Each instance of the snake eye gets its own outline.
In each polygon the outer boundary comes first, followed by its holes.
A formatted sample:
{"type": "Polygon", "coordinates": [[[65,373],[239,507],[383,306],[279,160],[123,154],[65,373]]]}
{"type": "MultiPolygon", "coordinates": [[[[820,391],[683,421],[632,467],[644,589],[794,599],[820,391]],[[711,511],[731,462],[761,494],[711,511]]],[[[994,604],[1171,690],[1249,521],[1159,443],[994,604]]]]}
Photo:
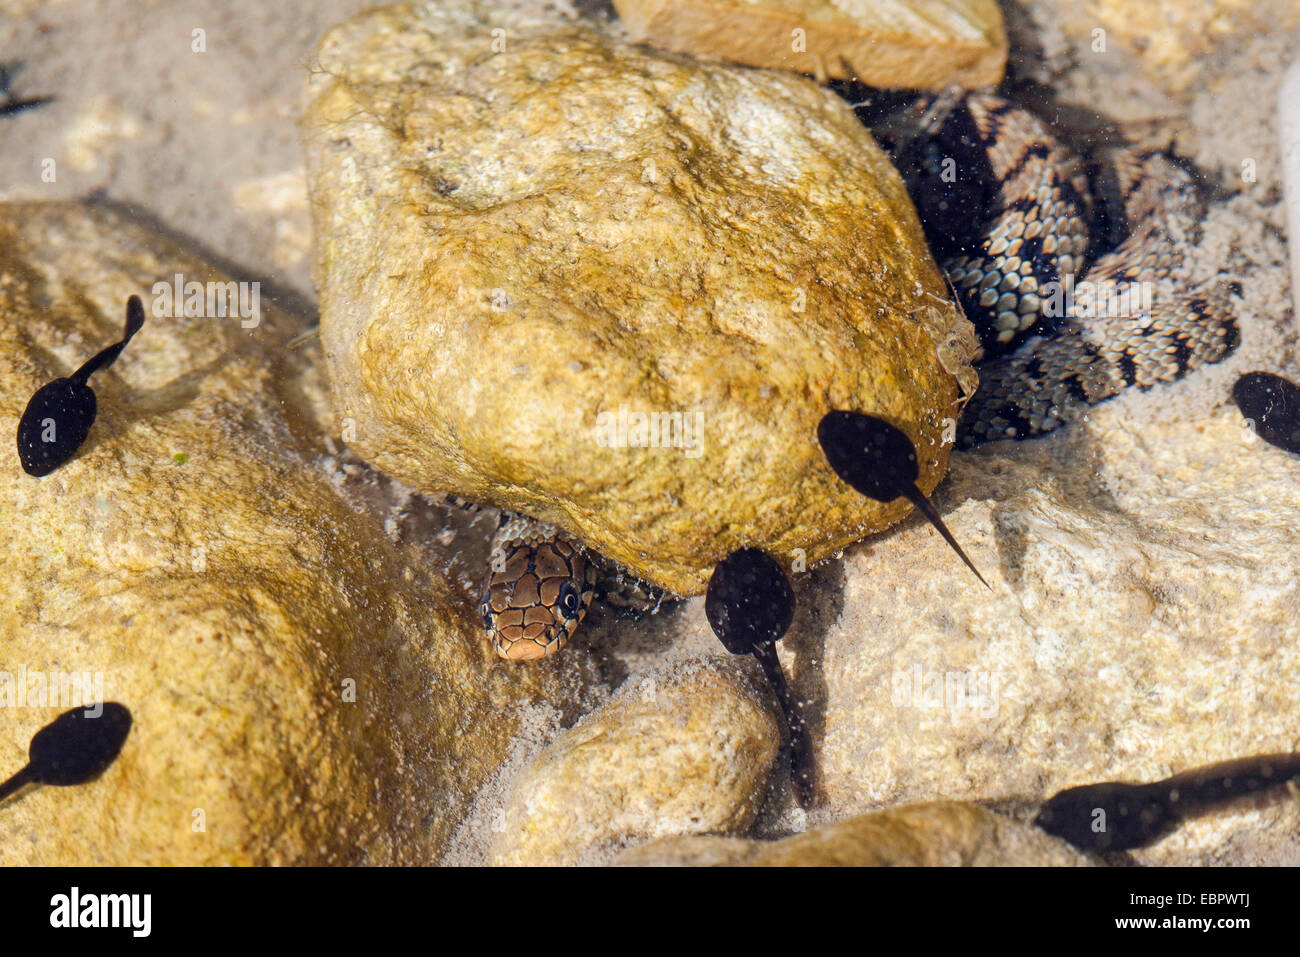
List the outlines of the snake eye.
{"type": "Polygon", "coordinates": [[[480,604],[479,609],[485,628],[489,630],[493,630],[493,623],[490,604],[486,601],[480,604]]]}
{"type": "Polygon", "coordinates": [[[581,603],[579,594],[572,582],[566,580],[561,586],[558,597],[558,604],[566,619],[575,619],[578,615],[581,603]]]}

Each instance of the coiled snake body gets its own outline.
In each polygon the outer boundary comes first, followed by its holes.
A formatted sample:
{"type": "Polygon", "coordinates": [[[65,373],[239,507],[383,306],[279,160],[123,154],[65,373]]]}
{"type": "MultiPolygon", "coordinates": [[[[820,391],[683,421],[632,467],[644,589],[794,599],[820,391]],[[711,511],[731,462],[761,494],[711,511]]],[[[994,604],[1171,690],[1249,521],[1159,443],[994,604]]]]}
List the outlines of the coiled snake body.
{"type": "Polygon", "coordinates": [[[1116,248],[1097,257],[1086,271],[1093,203],[1081,160],[1056,140],[1035,116],[996,95],[972,92],[960,105],[938,103],[941,117],[929,137],[904,144],[897,157],[932,244],[981,340],[980,387],[965,409],[957,440],[964,448],[995,439],[1032,437],[1058,428],[1069,405],[1098,403],[1133,385],[1141,389],[1182,377],[1197,367],[1223,359],[1240,339],[1231,303],[1232,283],[1192,287],[1184,276],[1186,246],[1197,242],[1207,207],[1194,180],[1185,169],[1160,151],[1131,147],[1114,150],[1110,162],[1129,235],[1116,248]]]}
{"type": "MultiPolygon", "coordinates": [[[[979,389],[967,405],[958,432],[958,444],[969,447],[988,440],[1038,436],[1059,427],[1070,404],[1096,404],[1130,386],[1145,389],[1226,357],[1239,340],[1227,285],[1192,288],[1183,276],[1184,245],[1197,239],[1206,208],[1194,180],[1180,165],[1158,151],[1136,148],[1117,149],[1110,160],[1129,236],[1111,251],[1098,255],[1084,274],[1091,245],[1092,197],[1082,161],[1057,141],[1034,115],[993,94],[974,93],[922,104],[921,135],[906,137],[894,157],[909,186],[932,247],[980,337],[979,389]],[[1151,284],[1149,301],[1104,300],[1097,290],[1131,291],[1135,284],[1151,284]],[[1082,273],[1090,286],[1087,291],[1073,282],[1082,273]],[[1063,306],[1067,292],[1076,293],[1074,307],[1063,306]]],[[[590,556],[545,523],[503,512],[480,609],[497,653],[505,659],[537,659],[560,649],[582,621],[591,602],[597,572],[590,556]]]]}

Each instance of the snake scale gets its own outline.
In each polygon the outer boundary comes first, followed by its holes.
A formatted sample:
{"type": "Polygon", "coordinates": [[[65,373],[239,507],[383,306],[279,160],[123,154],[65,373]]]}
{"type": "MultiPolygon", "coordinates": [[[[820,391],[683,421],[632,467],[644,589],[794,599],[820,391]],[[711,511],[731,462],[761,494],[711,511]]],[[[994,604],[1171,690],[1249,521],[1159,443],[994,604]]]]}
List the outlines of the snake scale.
{"type": "MultiPolygon", "coordinates": [[[[1054,137],[1037,116],[991,93],[947,94],[916,103],[915,134],[901,139],[894,158],[907,183],[931,245],[980,338],[979,389],[966,405],[957,440],[965,448],[990,440],[1039,436],[1062,425],[1069,406],[1098,403],[1133,385],[1141,389],[1180,378],[1196,367],[1223,359],[1239,342],[1229,285],[1192,286],[1183,276],[1185,244],[1197,242],[1207,207],[1195,181],[1181,165],[1159,151],[1135,147],[1117,148],[1110,159],[1128,238],[1090,261],[1093,200],[1083,161],[1054,137]],[[1149,301],[1102,300],[1096,290],[1137,288],[1148,283],[1149,301]],[[1079,293],[1070,307],[1064,290],[1079,293]],[[1087,281],[1089,293],[1074,282],[1078,276],[1087,281]]],[[[558,651],[572,635],[590,607],[598,575],[591,555],[543,522],[503,512],[480,605],[484,625],[499,656],[510,660],[536,659],[558,651]]]]}

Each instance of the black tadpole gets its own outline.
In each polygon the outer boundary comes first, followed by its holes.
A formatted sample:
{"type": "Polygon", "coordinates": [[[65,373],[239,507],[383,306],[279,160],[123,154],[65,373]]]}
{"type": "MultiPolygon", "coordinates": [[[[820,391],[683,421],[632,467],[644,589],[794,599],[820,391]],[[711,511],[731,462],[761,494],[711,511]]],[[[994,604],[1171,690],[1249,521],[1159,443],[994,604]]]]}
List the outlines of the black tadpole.
{"type": "Polygon", "coordinates": [[[1185,816],[1205,810],[1223,802],[1286,784],[1289,780],[1300,781],[1300,754],[1284,753],[1253,756],[1200,767],[1150,784],[1110,782],[1074,787],[1055,794],[1042,805],[1033,823],[1085,851],[1121,851],[1147,846],[1170,832],[1185,816]]]}
{"type": "Polygon", "coordinates": [[[991,587],[951,534],[937,511],[916,484],[919,472],[915,446],[904,432],[882,419],[857,412],[836,410],[825,414],[818,426],[818,439],[828,462],[840,479],[868,498],[884,503],[903,497],[925,516],[967,566],[987,588],[991,587]]]}
{"type": "Polygon", "coordinates": [[[98,706],[77,708],[63,713],[33,736],[29,748],[29,763],[0,786],[0,803],[30,785],[72,786],[90,782],[104,772],[118,756],[132,726],[132,715],[125,706],[115,702],[108,702],[98,706]],[[99,711],[97,715],[87,711],[99,711]]]}
{"type": "Polygon", "coordinates": [[[1152,785],[1107,782],[1067,789],[1054,795],[1041,806],[1033,822],[1049,834],[1062,838],[1081,850],[1104,851],[1128,850],[1150,844],[1164,835],[1175,826],[1176,820],[1163,800],[1160,791],[1152,785]]]}
{"type": "Polygon", "coordinates": [[[1233,398],[1245,418],[1252,422],[1256,434],[1270,444],[1293,453],[1300,453],[1300,388],[1285,378],[1269,373],[1256,371],[1240,376],[1233,388],[1233,398]]]}
{"type": "Polygon", "coordinates": [[[812,803],[812,782],[807,730],[798,702],[792,694],[776,653],[775,643],[783,637],[793,619],[795,600],[790,582],[777,562],[760,549],[745,548],[734,552],[716,566],[708,586],[705,604],[706,616],[713,631],[727,650],[733,654],[752,654],[761,666],[784,715],[791,741],[791,771],[797,800],[802,808],[812,803]]]}
{"type": "Polygon", "coordinates": [[[39,389],[30,399],[18,425],[17,445],[20,462],[27,473],[39,477],[49,474],[72,458],[85,440],[97,414],[96,396],[87,381],[91,375],[111,365],[145,322],[145,311],[139,296],[132,295],[127,301],[124,339],[100,351],[69,377],[56,379],[39,389]]]}
{"type": "Polygon", "coordinates": [[[11,88],[14,75],[19,69],[19,64],[0,63],[0,117],[11,115],[41,106],[53,101],[54,97],[46,96],[20,98],[15,95],[11,88]]]}

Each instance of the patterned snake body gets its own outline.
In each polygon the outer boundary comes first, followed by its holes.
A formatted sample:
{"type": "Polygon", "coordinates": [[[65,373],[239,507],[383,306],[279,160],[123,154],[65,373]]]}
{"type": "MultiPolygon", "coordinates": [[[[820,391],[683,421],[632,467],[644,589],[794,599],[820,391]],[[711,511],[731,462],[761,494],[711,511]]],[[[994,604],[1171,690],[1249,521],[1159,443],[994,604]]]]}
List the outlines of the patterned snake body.
{"type": "Polygon", "coordinates": [[[1085,273],[1092,202],[1083,164],[1030,113],[993,94],[972,93],[961,104],[930,104],[944,114],[925,143],[906,142],[897,157],[931,241],[981,339],[980,388],[965,410],[958,443],[965,447],[1001,438],[1026,438],[1051,431],[1064,423],[1063,411],[1072,404],[1096,404],[1132,385],[1144,390],[1226,357],[1240,341],[1228,283],[1192,288],[1184,277],[1184,247],[1198,239],[1207,207],[1195,182],[1184,168],[1159,151],[1131,147],[1115,150],[1110,159],[1129,234],[1120,245],[1096,259],[1085,273]],[[939,160],[959,156],[955,179],[943,177],[939,160]],[[980,192],[980,165],[996,185],[992,195],[980,192]]]}
{"type": "MultiPolygon", "coordinates": [[[[1149,309],[1112,308],[1073,283],[1088,261],[1093,203],[1083,163],[1028,112],[993,94],[974,93],[921,104],[927,114],[913,123],[920,135],[906,136],[895,153],[931,243],[981,341],[980,387],[965,409],[957,441],[965,447],[996,439],[1034,437],[1059,427],[1070,404],[1095,404],[1133,385],[1143,390],[1225,357],[1239,342],[1228,286],[1191,287],[1183,276],[1183,246],[1198,238],[1206,207],[1194,180],[1182,167],[1158,151],[1130,148],[1116,150],[1111,160],[1129,234],[1119,246],[1097,257],[1084,276],[1092,290],[1152,283],[1149,309]],[[1066,287],[1078,292],[1074,308],[1060,308],[1066,287]]],[[[499,656],[515,660],[540,658],[561,649],[583,619],[594,595],[595,559],[549,524],[503,512],[480,608],[485,626],[499,656]]]]}
{"type": "Polygon", "coordinates": [[[1043,288],[1074,274],[1085,258],[1089,244],[1090,195],[1081,160],[1056,142],[1033,115],[989,94],[969,94],[962,105],[940,98],[917,124],[925,139],[912,139],[897,161],[906,178],[934,250],[977,330],[985,357],[1005,352],[1025,339],[1031,331],[1051,331],[1056,325],[1043,309],[1043,288]]]}

